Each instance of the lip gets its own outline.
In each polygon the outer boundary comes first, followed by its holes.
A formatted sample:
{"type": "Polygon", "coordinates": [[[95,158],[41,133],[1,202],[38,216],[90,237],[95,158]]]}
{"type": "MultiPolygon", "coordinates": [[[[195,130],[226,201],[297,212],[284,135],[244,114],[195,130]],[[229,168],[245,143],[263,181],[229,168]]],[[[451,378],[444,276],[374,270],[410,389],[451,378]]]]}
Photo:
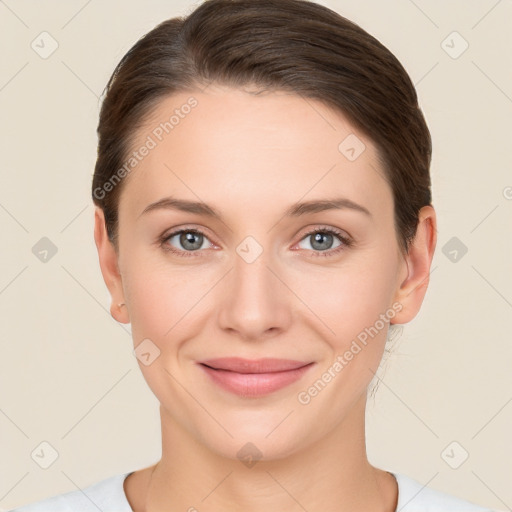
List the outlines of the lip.
{"type": "Polygon", "coordinates": [[[291,360],[268,358],[253,360],[234,357],[211,359],[199,362],[199,366],[215,383],[224,389],[240,396],[251,397],[263,396],[272,393],[289,385],[301,378],[314,364],[313,362],[304,362],[291,360]]]}

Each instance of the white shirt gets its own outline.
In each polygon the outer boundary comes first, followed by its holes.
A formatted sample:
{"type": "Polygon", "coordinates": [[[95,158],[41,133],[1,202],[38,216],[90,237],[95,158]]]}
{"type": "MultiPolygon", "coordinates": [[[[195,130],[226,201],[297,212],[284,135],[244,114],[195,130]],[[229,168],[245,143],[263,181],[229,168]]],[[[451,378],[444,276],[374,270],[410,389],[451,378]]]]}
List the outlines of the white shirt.
{"type": "MultiPolygon", "coordinates": [[[[58,495],[14,509],[8,512],[99,512],[133,512],[125,495],[123,485],[125,479],[130,473],[125,473],[107,478],[85,488],[81,491],[71,491],[58,495]]],[[[451,495],[426,487],[415,480],[403,474],[390,472],[396,478],[398,486],[398,502],[395,512],[500,512],[480,506],[451,495]]]]}

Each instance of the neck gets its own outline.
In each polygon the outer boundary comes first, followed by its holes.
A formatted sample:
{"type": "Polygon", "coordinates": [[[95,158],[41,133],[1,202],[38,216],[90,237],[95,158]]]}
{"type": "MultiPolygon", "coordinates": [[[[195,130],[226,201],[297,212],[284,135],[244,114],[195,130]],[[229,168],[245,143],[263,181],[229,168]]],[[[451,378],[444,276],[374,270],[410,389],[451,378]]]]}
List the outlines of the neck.
{"type": "Polygon", "coordinates": [[[186,431],[161,407],[162,443],[162,458],[154,467],[146,494],[146,511],[174,510],[195,511],[272,512],[286,510],[290,512],[313,512],[331,510],[342,512],[357,512],[367,510],[386,512],[395,512],[397,496],[397,485],[393,476],[370,465],[366,456],[365,433],[365,416],[366,394],[357,402],[349,415],[336,428],[317,441],[282,458],[269,460],[262,459],[252,463],[227,457],[212,451],[186,431]]]}

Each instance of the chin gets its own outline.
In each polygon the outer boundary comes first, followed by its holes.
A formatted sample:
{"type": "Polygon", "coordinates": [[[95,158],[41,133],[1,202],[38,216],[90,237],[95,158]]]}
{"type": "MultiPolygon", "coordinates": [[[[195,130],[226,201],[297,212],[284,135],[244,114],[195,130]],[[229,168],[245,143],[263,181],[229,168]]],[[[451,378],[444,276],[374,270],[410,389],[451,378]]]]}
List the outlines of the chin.
{"type": "Polygon", "coordinates": [[[241,435],[232,439],[227,442],[216,444],[214,439],[209,438],[207,448],[218,455],[231,460],[238,460],[243,464],[250,468],[257,462],[262,462],[279,460],[287,458],[300,450],[302,444],[300,439],[287,437],[277,437],[274,439],[265,438],[263,434],[259,437],[249,434],[247,436],[241,435]]]}
{"type": "MultiPolygon", "coordinates": [[[[239,411],[223,416],[222,426],[232,435],[230,436],[223,428],[208,428],[204,429],[199,426],[198,437],[199,442],[209,450],[225,458],[233,460],[239,459],[244,464],[247,460],[262,461],[269,461],[283,459],[293,455],[313,441],[313,433],[322,434],[314,424],[309,426],[303,417],[299,423],[293,412],[289,417],[284,419],[293,408],[286,408],[286,413],[282,410],[266,414],[260,410],[258,413],[245,414],[239,411]]],[[[250,468],[250,464],[245,464],[250,468]]]]}

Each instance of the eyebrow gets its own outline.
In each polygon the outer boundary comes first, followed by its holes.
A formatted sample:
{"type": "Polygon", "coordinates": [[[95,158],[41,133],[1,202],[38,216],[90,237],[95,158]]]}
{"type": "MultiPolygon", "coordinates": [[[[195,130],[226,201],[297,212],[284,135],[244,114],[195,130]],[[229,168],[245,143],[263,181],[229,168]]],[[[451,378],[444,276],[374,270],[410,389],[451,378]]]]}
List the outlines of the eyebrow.
{"type": "MultiPolygon", "coordinates": [[[[284,212],[284,216],[293,217],[297,217],[308,214],[311,214],[334,209],[340,210],[347,209],[360,212],[372,218],[371,212],[363,206],[358,204],[347,198],[339,197],[330,199],[317,200],[295,203],[284,212]]],[[[218,210],[203,202],[198,202],[180,199],[172,197],[166,197],[148,205],[142,212],[139,217],[149,212],[162,209],[166,209],[177,210],[206,216],[223,221],[222,215],[218,210]]]]}

